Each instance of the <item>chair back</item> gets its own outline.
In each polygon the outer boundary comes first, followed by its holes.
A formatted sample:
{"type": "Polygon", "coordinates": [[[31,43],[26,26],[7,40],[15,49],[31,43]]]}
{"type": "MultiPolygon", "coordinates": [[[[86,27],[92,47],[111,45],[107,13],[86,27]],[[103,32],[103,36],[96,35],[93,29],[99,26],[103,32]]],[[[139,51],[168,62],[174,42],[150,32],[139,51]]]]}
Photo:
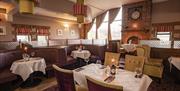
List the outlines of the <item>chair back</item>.
{"type": "Polygon", "coordinates": [[[142,45],[142,46],[145,50],[145,57],[150,58],[150,55],[151,47],[147,45],[142,45]]]}
{"type": "Polygon", "coordinates": [[[85,77],[87,78],[88,89],[90,89],[87,91],[123,91],[123,87],[121,86],[114,85],[99,81],[89,77],[85,77]]]}
{"type": "Polygon", "coordinates": [[[120,57],[120,53],[115,53],[109,52],[105,52],[105,60],[104,65],[107,66],[112,66],[114,63],[114,65],[118,65],[120,57]],[[115,62],[112,62],[112,58],[114,61],[115,62]]]}
{"type": "Polygon", "coordinates": [[[53,67],[55,70],[55,75],[57,80],[59,91],[76,91],[75,88],[74,80],[73,76],[73,72],[70,70],[63,69],[58,67],[59,66],[53,65],[53,67]]]}
{"type": "Polygon", "coordinates": [[[144,63],[145,61],[145,57],[139,56],[126,55],[125,60],[125,70],[131,71],[134,72],[137,67],[142,69],[140,70],[143,70],[144,63]]]}
{"type": "Polygon", "coordinates": [[[145,50],[142,46],[138,46],[136,47],[137,55],[138,56],[143,56],[144,58],[145,54],[145,50]]]}

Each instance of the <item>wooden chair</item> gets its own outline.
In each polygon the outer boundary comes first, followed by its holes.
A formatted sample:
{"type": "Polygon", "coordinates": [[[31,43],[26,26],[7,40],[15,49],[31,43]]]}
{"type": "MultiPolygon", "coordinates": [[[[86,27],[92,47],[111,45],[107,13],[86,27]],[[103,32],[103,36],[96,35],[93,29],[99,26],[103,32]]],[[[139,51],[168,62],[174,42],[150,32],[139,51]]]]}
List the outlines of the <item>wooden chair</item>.
{"type": "Polygon", "coordinates": [[[109,52],[105,52],[105,60],[104,65],[107,66],[112,66],[114,63],[114,65],[118,65],[120,57],[120,53],[115,53],[109,52]],[[114,62],[112,64],[112,60],[113,58],[114,62]]]}
{"type": "Polygon", "coordinates": [[[88,90],[91,91],[123,91],[123,87],[121,86],[114,85],[99,81],[89,77],[85,77],[87,78],[88,90]]]}
{"type": "Polygon", "coordinates": [[[83,88],[77,85],[75,85],[73,75],[73,71],[72,70],[68,70],[57,67],[59,66],[53,65],[53,67],[55,70],[55,75],[57,80],[59,91],[87,91],[87,89],[85,88],[83,88]]]}
{"type": "Polygon", "coordinates": [[[151,49],[150,46],[146,45],[142,45],[142,46],[145,50],[145,55],[146,59],[144,67],[143,73],[148,75],[151,76],[156,77],[161,79],[163,75],[164,66],[163,65],[163,60],[161,59],[154,58],[150,58],[150,53],[151,49]]]}
{"type": "Polygon", "coordinates": [[[146,57],[138,56],[126,55],[125,60],[125,70],[131,71],[134,72],[137,67],[142,69],[140,70],[143,70],[145,58],[146,57]]]}

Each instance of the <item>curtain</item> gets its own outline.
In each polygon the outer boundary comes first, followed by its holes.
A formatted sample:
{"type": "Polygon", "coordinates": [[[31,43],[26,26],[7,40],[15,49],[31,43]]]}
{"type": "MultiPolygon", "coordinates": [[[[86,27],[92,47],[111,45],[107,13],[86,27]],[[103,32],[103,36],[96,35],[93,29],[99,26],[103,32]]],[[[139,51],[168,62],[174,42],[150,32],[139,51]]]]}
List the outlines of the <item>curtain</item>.
{"type": "Polygon", "coordinates": [[[109,10],[109,15],[108,28],[108,40],[112,40],[111,29],[111,28],[110,24],[113,23],[113,22],[115,19],[120,10],[120,8],[117,8],[109,10]]]}
{"type": "Polygon", "coordinates": [[[38,26],[28,25],[14,24],[13,25],[14,27],[17,35],[29,35],[33,34],[42,35],[49,35],[49,31],[50,27],[42,26],[38,26]]]}
{"type": "Polygon", "coordinates": [[[91,23],[84,25],[86,26],[85,31],[85,37],[87,40],[88,34],[88,33],[92,27],[94,23],[95,18],[94,18],[91,23]]]}
{"type": "Polygon", "coordinates": [[[31,27],[23,26],[19,26],[15,27],[16,34],[19,35],[29,35],[32,29],[31,27]]]}
{"type": "Polygon", "coordinates": [[[37,33],[38,35],[42,35],[46,36],[49,35],[49,29],[45,27],[38,27],[37,29],[37,33]]]}
{"type": "Polygon", "coordinates": [[[98,31],[97,31],[100,26],[102,23],[104,19],[107,12],[104,13],[96,17],[96,40],[98,37],[98,31]]]}
{"type": "Polygon", "coordinates": [[[153,25],[153,30],[157,32],[170,32],[174,30],[174,25],[168,24],[156,24],[158,25],[153,25]]]}

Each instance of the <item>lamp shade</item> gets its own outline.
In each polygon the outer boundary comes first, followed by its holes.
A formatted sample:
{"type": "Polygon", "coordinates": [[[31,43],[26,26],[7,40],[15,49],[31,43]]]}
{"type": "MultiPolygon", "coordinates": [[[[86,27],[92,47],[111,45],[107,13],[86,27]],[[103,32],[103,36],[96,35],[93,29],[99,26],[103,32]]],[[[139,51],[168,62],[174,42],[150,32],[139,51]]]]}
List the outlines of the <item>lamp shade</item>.
{"type": "Polygon", "coordinates": [[[7,13],[7,10],[4,8],[0,8],[0,13],[7,13]]]}
{"type": "Polygon", "coordinates": [[[33,14],[34,8],[34,4],[36,3],[32,0],[19,0],[19,12],[22,13],[29,14],[33,14]]]}
{"type": "Polygon", "coordinates": [[[74,14],[77,18],[77,23],[84,23],[84,17],[87,16],[87,5],[84,5],[84,0],[77,0],[77,2],[78,3],[74,4],[73,8],[74,14]]]}

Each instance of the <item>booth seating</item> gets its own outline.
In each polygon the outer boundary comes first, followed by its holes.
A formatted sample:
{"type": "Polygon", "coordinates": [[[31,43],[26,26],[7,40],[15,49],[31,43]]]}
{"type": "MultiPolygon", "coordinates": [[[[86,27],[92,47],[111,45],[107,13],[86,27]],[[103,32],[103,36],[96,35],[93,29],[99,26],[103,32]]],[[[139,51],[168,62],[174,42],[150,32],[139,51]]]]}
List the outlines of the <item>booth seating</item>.
{"type": "Polygon", "coordinates": [[[6,51],[1,51],[0,54],[0,86],[4,86],[5,88],[3,89],[7,90],[11,90],[12,89],[11,86],[11,82],[17,79],[17,75],[16,75],[12,73],[11,74],[10,68],[12,63],[16,60],[21,59],[21,56],[22,54],[20,50],[4,50],[6,51]]]}

